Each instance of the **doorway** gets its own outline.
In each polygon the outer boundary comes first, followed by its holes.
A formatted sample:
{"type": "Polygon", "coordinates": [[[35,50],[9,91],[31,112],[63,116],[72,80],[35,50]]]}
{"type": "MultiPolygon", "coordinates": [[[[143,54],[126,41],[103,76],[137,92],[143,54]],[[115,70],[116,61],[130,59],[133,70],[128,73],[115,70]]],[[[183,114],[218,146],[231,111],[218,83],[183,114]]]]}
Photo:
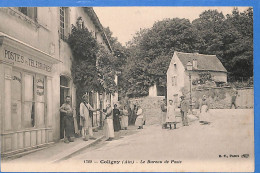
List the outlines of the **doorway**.
{"type": "MultiPolygon", "coordinates": [[[[60,76],[60,105],[61,107],[64,102],[66,97],[66,96],[70,96],[70,79],[68,77],[64,76],[60,76]]],[[[60,139],[63,139],[64,137],[64,116],[61,112],[60,114],[60,139]]]]}

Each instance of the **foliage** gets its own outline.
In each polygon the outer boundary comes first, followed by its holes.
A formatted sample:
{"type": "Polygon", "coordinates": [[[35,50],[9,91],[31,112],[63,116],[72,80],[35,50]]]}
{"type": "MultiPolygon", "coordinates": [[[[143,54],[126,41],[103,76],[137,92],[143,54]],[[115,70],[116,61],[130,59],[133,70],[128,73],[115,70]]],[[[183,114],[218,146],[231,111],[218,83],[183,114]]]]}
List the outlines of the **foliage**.
{"type": "Polygon", "coordinates": [[[211,73],[207,72],[201,72],[197,75],[199,75],[199,79],[196,79],[192,81],[193,86],[194,85],[199,84],[205,84],[207,80],[208,81],[212,81],[212,77],[211,73]]]}
{"type": "Polygon", "coordinates": [[[249,87],[253,87],[253,77],[252,77],[247,80],[242,82],[240,81],[233,82],[229,82],[227,85],[233,88],[242,88],[249,87]]]}
{"type": "Polygon", "coordinates": [[[103,47],[98,44],[92,33],[88,31],[88,30],[84,25],[80,27],[79,22],[79,17],[76,26],[72,26],[72,31],[68,39],[68,44],[69,44],[73,54],[73,57],[71,69],[73,78],[73,81],[76,86],[78,99],[82,96],[83,93],[94,91],[97,92],[101,92],[105,91],[109,93],[115,92],[116,86],[114,80],[113,61],[113,57],[110,52],[103,47]]]}
{"type": "Polygon", "coordinates": [[[140,96],[148,94],[148,88],[155,84],[166,85],[166,73],[171,59],[173,55],[174,51],[188,52],[198,52],[204,54],[215,54],[220,60],[229,73],[227,74],[230,76],[242,76],[246,78],[253,76],[253,10],[250,8],[243,12],[239,12],[235,7],[231,14],[225,16],[216,10],[207,10],[200,14],[199,18],[195,19],[192,23],[189,20],[176,18],[170,19],[166,19],[154,23],[153,27],[146,29],[141,29],[127,45],[128,50],[130,54],[127,58],[126,64],[123,69],[122,74],[125,87],[123,87],[128,96],[140,96]]]}
{"type": "Polygon", "coordinates": [[[253,12],[252,8],[248,8],[245,12],[240,13],[237,8],[233,9],[232,14],[228,14],[226,18],[220,13],[216,10],[209,10],[202,13],[199,18],[194,20],[192,23],[197,30],[201,39],[203,41],[198,48],[200,53],[209,54],[216,54],[223,64],[229,73],[230,76],[241,76],[249,78],[253,75],[253,12]]]}

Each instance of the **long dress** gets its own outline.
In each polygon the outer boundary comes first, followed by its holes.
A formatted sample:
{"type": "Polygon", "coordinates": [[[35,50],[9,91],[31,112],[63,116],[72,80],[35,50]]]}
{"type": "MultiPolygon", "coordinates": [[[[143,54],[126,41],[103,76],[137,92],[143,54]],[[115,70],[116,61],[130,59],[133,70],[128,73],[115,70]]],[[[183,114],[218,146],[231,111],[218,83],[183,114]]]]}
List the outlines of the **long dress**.
{"type": "Polygon", "coordinates": [[[167,109],[166,123],[169,122],[176,122],[175,112],[175,108],[174,105],[170,105],[170,103],[167,109]]]}
{"type": "Polygon", "coordinates": [[[135,124],[137,126],[142,127],[144,122],[143,121],[143,115],[141,107],[139,110],[138,108],[137,115],[137,116],[135,124]]]}
{"type": "Polygon", "coordinates": [[[200,110],[201,112],[199,117],[199,121],[208,122],[210,122],[210,117],[209,108],[209,104],[207,100],[202,100],[200,104],[200,110]]]}
{"type": "Polygon", "coordinates": [[[127,128],[128,126],[128,110],[124,109],[123,110],[123,114],[121,120],[122,129],[123,128],[127,128]]]}
{"type": "Polygon", "coordinates": [[[106,115],[107,115],[105,120],[104,123],[105,134],[106,138],[114,138],[114,134],[113,119],[112,113],[112,109],[111,107],[107,109],[106,115]]]}
{"type": "Polygon", "coordinates": [[[121,129],[119,117],[120,113],[119,109],[113,109],[113,119],[114,131],[119,131],[121,129]]]}

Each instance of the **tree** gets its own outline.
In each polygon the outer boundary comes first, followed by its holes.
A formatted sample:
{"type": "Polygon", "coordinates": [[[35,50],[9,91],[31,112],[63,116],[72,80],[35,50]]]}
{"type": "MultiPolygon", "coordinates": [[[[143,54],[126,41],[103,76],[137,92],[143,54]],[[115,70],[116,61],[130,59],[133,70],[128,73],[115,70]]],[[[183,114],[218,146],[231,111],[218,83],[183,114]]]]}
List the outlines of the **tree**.
{"type": "Polygon", "coordinates": [[[235,7],[233,12],[225,17],[222,13],[215,10],[209,10],[202,12],[198,18],[192,21],[191,24],[189,20],[176,18],[170,19],[166,19],[154,23],[153,27],[146,29],[141,29],[136,34],[131,41],[127,43],[127,48],[130,54],[127,58],[126,64],[123,69],[123,75],[124,86],[123,88],[128,96],[140,96],[147,95],[149,86],[156,84],[162,85],[166,85],[166,73],[171,59],[175,51],[188,52],[198,52],[204,54],[216,55],[227,69],[229,78],[232,77],[243,77],[248,78],[253,76],[253,10],[250,8],[243,12],[239,12],[235,7]]]}
{"type": "Polygon", "coordinates": [[[207,54],[214,54],[218,57],[225,67],[229,73],[228,74],[229,76],[237,78],[242,76],[248,78],[253,75],[253,13],[252,8],[248,8],[245,12],[240,13],[237,8],[233,9],[232,14],[228,14],[226,19],[223,14],[218,12],[217,10],[209,10],[202,13],[199,18],[194,20],[192,23],[193,25],[199,33],[201,43],[198,49],[200,53],[207,54]]]}
{"type": "Polygon", "coordinates": [[[72,26],[72,31],[68,39],[68,43],[72,51],[73,56],[71,70],[73,81],[77,89],[76,92],[77,96],[77,100],[80,100],[82,95],[87,92],[101,92],[114,93],[116,90],[116,85],[114,81],[114,75],[115,73],[113,65],[115,58],[106,48],[98,44],[96,40],[84,25],[79,25],[80,16],[77,21],[76,26],[72,26]]]}
{"type": "Polygon", "coordinates": [[[193,29],[191,23],[186,19],[173,18],[175,19],[166,19],[155,23],[152,28],[148,29],[142,29],[138,32],[136,34],[132,41],[128,43],[128,47],[130,54],[130,56],[128,60],[129,64],[128,71],[135,71],[137,75],[128,76],[128,88],[135,93],[131,94],[139,97],[138,92],[141,96],[147,94],[148,94],[148,88],[155,84],[166,85],[166,73],[171,59],[175,50],[180,51],[187,52],[191,52],[196,48],[199,41],[197,39],[197,32],[193,29]],[[136,84],[141,85],[136,88],[135,87],[136,84]]]}

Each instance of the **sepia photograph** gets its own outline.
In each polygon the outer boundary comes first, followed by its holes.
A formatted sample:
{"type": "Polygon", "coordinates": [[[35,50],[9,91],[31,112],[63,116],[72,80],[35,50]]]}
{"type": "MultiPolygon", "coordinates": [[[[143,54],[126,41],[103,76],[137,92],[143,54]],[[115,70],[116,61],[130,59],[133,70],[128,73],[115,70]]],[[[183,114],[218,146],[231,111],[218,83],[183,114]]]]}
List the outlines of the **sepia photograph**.
{"type": "Polygon", "coordinates": [[[178,6],[92,7],[88,6],[60,7],[20,7],[0,7],[0,116],[1,148],[1,171],[6,172],[180,172],[255,172],[254,108],[253,6],[178,6]]]}

